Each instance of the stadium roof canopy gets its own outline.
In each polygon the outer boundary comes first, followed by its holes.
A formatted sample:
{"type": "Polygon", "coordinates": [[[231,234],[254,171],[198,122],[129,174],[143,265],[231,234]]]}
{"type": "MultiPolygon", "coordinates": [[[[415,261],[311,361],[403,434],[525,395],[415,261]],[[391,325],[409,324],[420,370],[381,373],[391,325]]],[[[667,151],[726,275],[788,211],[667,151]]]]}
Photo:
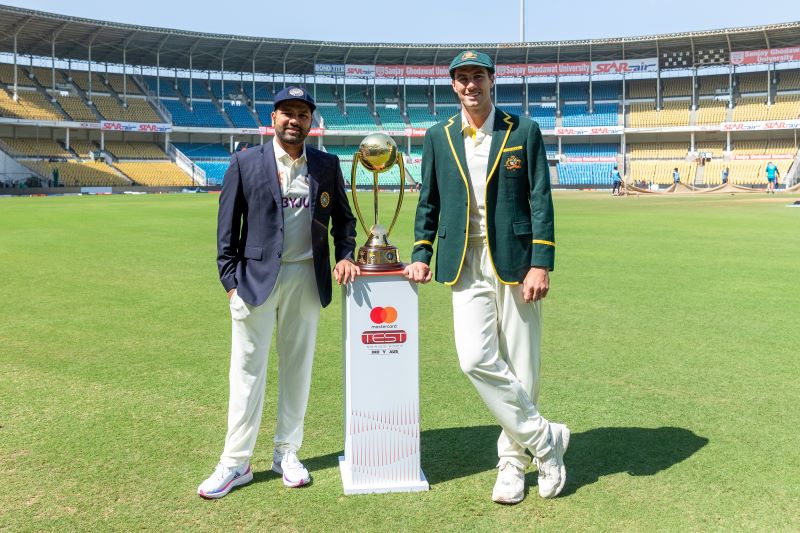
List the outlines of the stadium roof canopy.
{"type": "Polygon", "coordinates": [[[410,44],[329,42],[213,34],[100,21],[0,5],[0,52],[13,53],[15,36],[18,54],[50,57],[54,41],[56,58],[86,61],[91,56],[91,62],[121,64],[124,50],[126,64],[188,70],[190,54],[194,70],[226,71],[233,72],[285,73],[294,75],[313,74],[315,63],[377,65],[446,65],[459,50],[474,48],[487,52],[500,64],[545,63],[653,58],[669,54],[682,54],[691,58],[689,64],[702,64],[697,51],[716,50],[727,58],[729,52],[800,46],[800,22],[794,22],[746,28],[737,28],[635,37],[549,42],[514,43],[410,44]]]}

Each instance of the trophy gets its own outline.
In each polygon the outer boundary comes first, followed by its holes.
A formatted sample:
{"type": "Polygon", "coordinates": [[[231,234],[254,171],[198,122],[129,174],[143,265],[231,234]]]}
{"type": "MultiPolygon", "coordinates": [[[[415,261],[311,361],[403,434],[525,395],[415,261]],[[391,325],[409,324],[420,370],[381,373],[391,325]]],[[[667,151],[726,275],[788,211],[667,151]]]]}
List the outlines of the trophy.
{"type": "Polygon", "coordinates": [[[359,249],[356,262],[362,270],[370,272],[382,272],[398,270],[402,265],[399,260],[397,248],[388,242],[388,238],[398,218],[403,197],[405,181],[405,172],[402,155],[398,156],[398,150],[395,141],[388,135],[379,132],[370,134],[362,140],[354,157],[351,175],[351,192],[356,213],[362,228],[368,236],[366,244],[359,249]],[[394,216],[388,230],[378,222],[378,175],[391,169],[396,163],[399,167],[400,177],[400,192],[394,216]],[[356,175],[359,163],[373,173],[373,188],[374,223],[368,230],[359,207],[356,191],[356,175]]]}

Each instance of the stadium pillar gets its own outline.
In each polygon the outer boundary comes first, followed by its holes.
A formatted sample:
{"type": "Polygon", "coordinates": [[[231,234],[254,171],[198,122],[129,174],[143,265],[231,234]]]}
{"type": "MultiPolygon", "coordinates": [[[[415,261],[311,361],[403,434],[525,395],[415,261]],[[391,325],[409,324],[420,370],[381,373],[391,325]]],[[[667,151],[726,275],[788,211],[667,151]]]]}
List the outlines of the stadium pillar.
{"type": "Polygon", "coordinates": [[[65,137],[64,141],[65,147],[68,151],[70,148],[70,132],[69,128],[65,128],[65,137]]]}
{"type": "Polygon", "coordinates": [[[220,73],[221,77],[220,84],[220,104],[224,111],[225,94],[224,89],[224,52],[221,58],[221,66],[220,73]]]}
{"type": "Polygon", "coordinates": [[[656,111],[660,111],[662,106],[661,95],[661,89],[660,66],[660,62],[657,67],[656,88],[656,111]]]}
{"type": "Polygon", "coordinates": [[[691,132],[690,136],[690,140],[691,144],[690,151],[693,152],[695,151],[695,132],[691,132]]]}
{"type": "Polygon", "coordinates": [[[193,65],[192,61],[193,53],[192,55],[193,50],[190,50],[189,57],[189,108],[190,112],[193,111],[193,65]]]}
{"type": "Polygon", "coordinates": [[[101,150],[105,150],[105,144],[104,146],[105,140],[105,134],[104,130],[101,129],[100,132],[100,148],[101,150]]]}
{"type": "Polygon", "coordinates": [[[731,133],[729,130],[726,135],[726,151],[730,152],[731,150],[731,133]]]}
{"type": "Polygon", "coordinates": [[[229,149],[230,153],[233,153],[234,151],[234,139],[233,135],[230,135],[229,138],[229,149]]]}
{"type": "Polygon", "coordinates": [[[157,100],[160,104],[160,46],[157,52],[156,57],[157,61],[156,78],[157,92],[156,97],[157,95],[157,100]]]}
{"type": "Polygon", "coordinates": [[[767,105],[771,106],[773,102],[772,102],[771,79],[771,71],[774,65],[775,64],[769,63],[767,66],[766,76],[767,82],[767,92],[768,96],[767,105]]]}
{"type": "Polygon", "coordinates": [[[170,141],[170,133],[168,132],[165,133],[164,147],[164,151],[167,152],[168,152],[170,141]]]}
{"type": "Polygon", "coordinates": [[[729,102],[728,107],[732,109],[734,104],[733,99],[733,88],[734,84],[733,80],[735,72],[735,66],[731,66],[729,69],[729,102]]]}
{"type": "Polygon", "coordinates": [[[51,67],[52,87],[53,93],[52,98],[55,102],[56,81],[55,70],[55,41],[56,37],[54,35],[51,41],[51,67]]]}
{"type": "Polygon", "coordinates": [[[14,50],[13,55],[13,78],[14,82],[13,87],[13,100],[16,101],[18,100],[18,76],[17,57],[18,53],[17,46],[17,37],[19,30],[14,33],[13,42],[13,46],[14,50]]]}
{"type": "Polygon", "coordinates": [[[92,99],[92,49],[93,39],[89,41],[88,50],[88,85],[87,100],[91,105],[92,99]]]}
{"type": "Polygon", "coordinates": [[[697,105],[698,101],[697,94],[697,69],[695,66],[692,70],[692,110],[697,110],[697,105]]]}
{"type": "Polygon", "coordinates": [[[256,94],[255,71],[255,54],[252,59],[252,68],[251,72],[252,78],[252,111],[256,114],[256,94]]]}
{"type": "Polygon", "coordinates": [[[126,57],[127,43],[127,39],[123,47],[123,103],[127,108],[127,64],[126,57]]]}

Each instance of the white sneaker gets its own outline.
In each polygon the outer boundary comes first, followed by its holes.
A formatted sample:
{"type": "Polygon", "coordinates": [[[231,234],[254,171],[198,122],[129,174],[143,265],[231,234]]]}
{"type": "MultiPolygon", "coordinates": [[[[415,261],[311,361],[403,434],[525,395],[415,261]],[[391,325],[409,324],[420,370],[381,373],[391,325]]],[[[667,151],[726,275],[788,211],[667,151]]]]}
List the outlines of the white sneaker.
{"type": "Polygon", "coordinates": [[[500,464],[497,478],[492,495],[492,500],[497,503],[506,504],[515,504],[521,502],[525,496],[524,491],[525,487],[524,470],[516,465],[506,461],[500,464]]]}
{"type": "Polygon", "coordinates": [[[222,465],[218,464],[213,474],[207,479],[200,484],[197,491],[199,496],[208,499],[214,499],[221,498],[228,494],[234,487],[246,484],[254,478],[248,462],[235,468],[229,468],[222,465]]]}
{"type": "Polygon", "coordinates": [[[297,457],[296,453],[292,451],[282,453],[276,450],[274,454],[272,469],[275,472],[282,475],[284,486],[291,488],[301,487],[311,482],[310,474],[297,457]]]}
{"type": "Polygon", "coordinates": [[[566,481],[566,470],[563,457],[569,445],[570,431],[566,425],[555,423],[550,423],[550,439],[551,449],[543,458],[537,458],[536,462],[539,470],[538,481],[538,487],[540,496],[544,498],[551,498],[557,496],[562,490],[566,481]]]}

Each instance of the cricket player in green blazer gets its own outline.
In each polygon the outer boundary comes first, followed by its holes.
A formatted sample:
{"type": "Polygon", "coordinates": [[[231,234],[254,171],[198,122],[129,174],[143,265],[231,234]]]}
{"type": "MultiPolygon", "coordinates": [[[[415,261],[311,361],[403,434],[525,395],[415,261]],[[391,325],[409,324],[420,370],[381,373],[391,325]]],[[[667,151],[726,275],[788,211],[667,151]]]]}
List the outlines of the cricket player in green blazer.
{"type": "Polygon", "coordinates": [[[455,343],[461,367],[503,429],[498,440],[498,477],[492,495],[494,502],[512,504],[523,500],[525,492],[525,471],[534,456],[539,472],[538,486],[541,497],[549,498],[560,494],[567,476],[563,458],[569,443],[569,428],[541,417],[538,407],[541,323],[541,301],[549,290],[549,272],[554,266],[555,239],[549,175],[542,135],[537,123],[494,108],[491,97],[495,68],[492,58],[478,51],[469,50],[459,53],[450,64],[451,84],[461,103],[461,112],[430,128],[425,136],[422,160],[422,183],[415,221],[415,240],[411,263],[403,271],[409,280],[426,283],[433,277],[429,266],[436,246],[436,280],[452,287],[455,343]]]}

